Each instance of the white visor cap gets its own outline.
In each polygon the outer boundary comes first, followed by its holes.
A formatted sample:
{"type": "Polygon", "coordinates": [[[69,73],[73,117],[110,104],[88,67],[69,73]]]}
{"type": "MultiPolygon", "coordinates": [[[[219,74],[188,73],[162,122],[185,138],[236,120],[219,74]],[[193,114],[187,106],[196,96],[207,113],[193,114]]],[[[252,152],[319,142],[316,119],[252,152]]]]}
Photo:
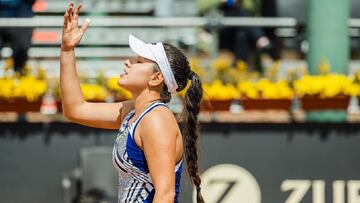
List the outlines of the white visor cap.
{"type": "Polygon", "coordinates": [[[167,86],[169,92],[171,93],[175,93],[178,86],[166,55],[166,53],[162,43],[160,42],[152,44],[149,44],[145,43],[139,39],[134,36],[130,34],[129,37],[129,45],[132,50],[133,51],[138,55],[153,61],[157,63],[164,78],[164,81],[167,86]]]}

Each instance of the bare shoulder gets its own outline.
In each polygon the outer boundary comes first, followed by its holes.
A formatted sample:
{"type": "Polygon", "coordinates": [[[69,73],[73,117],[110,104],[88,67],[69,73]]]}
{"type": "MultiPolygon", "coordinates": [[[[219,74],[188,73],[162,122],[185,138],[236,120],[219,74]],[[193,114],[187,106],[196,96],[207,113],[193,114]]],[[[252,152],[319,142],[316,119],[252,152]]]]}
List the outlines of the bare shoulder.
{"type": "Polygon", "coordinates": [[[148,132],[152,132],[156,131],[159,132],[159,131],[173,134],[177,135],[176,134],[178,131],[178,126],[177,121],[172,111],[166,107],[162,106],[160,106],[155,108],[146,115],[143,119],[142,123],[141,128],[148,132]]]}

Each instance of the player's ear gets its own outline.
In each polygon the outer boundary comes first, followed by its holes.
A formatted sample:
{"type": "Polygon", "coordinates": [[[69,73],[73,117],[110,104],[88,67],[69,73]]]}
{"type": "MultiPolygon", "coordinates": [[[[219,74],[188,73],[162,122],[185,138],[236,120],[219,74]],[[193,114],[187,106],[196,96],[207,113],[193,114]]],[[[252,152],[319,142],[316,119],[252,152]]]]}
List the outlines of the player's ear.
{"type": "Polygon", "coordinates": [[[149,82],[149,84],[151,87],[155,87],[161,85],[164,80],[163,75],[162,76],[161,72],[157,71],[159,72],[154,72],[151,76],[151,78],[149,82]]]}

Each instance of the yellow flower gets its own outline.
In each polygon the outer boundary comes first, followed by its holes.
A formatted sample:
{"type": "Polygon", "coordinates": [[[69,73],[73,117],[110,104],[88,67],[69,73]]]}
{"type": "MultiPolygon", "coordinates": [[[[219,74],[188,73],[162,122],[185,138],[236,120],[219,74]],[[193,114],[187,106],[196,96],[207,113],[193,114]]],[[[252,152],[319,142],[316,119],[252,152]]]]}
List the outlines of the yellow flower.
{"type": "Polygon", "coordinates": [[[330,65],[328,61],[327,60],[323,60],[319,63],[318,68],[318,70],[320,74],[328,74],[330,71],[331,66],[330,65]]]}
{"type": "Polygon", "coordinates": [[[105,88],[99,85],[95,84],[81,84],[81,89],[84,96],[85,100],[92,100],[103,101],[105,100],[107,96],[107,92],[105,88]]]}
{"type": "Polygon", "coordinates": [[[196,72],[199,76],[199,77],[203,79],[204,77],[205,79],[206,74],[204,68],[200,67],[199,62],[199,60],[195,58],[191,58],[189,61],[189,65],[190,65],[192,71],[196,72]]]}
{"type": "Polygon", "coordinates": [[[46,72],[44,68],[39,67],[37,70],[38,74],[37,78],[38,77],[40,79],[46,79],[47,75],[46,76],[46,72]]]}
{"type": "Polygon", "coordinates": [[[333,74],[319,75],[312,76],[310,75],[305,75],[300,79],[294,82],[294,87],[296,91],[299,96],[310,95],[317,95],[323,98],[327,98],[342,94],[349,95],[358,95],[358,87],[354,83],[353,79],[347,76],[342,74],[332,73],[333,74]]]}
{"type": "Polygon", "coordinates": [[[117,92],[120,97],[122,97],[127,100],[132,98],[132,94],[128,91],[118,85],[118,82],[119,78],[117,77],[112,77],[108,79],[106,83],[108,88],[111,90],[113,90],[117,92]]]}
{"type": "Polygon", "coordinates": [[[248,69],[248,65],[245,61],[241,60],[237,60],[239,61],[236,61],[236,67],[239,71],[244,72],[246,72],[248,69]]]}
{"type": "Polygon", "coordinates": [[[256,82],[247,81],[241,82],[239,82],[237,86],[240,93],[251,99],[261,98],[268,99],[292,99],[294,95],[294,94],[293,90],[289,86],[287,81],[283,80],[276,82],[272,82],[268,79],[263,78],[256,82]]]}
{"type": "Polygon", "coordinates": [[[360,80],[360,69],[356,71],[355,74],[355,80],[359,82],[360,80]]]}
{"type": "Polygon", "coordinates": [[[45,80],[39,80],[32,76],[24,76],[19,79],[15,78],[0,78],[0,98],[4,98],[9,100],[19,98],[24,98],[30,102],[38,100],[43,96],[47,88],[47,85],[45,80]]]}
{"type": "Polygon", "coordinates": [[[220,57],[213,61],[212,65],[215,69],[215,70],[219,71],[223,71],[229,69],[231,67],[232,59],[231,61],[228,57],[222,56],[224,57],[220,57]]]}
{"type": "Polygon", "coordinates": [[[5,62],[4,69],[5,72],[13,68],[14,66],[14,60],[12,58],[8,58],[5,62]]]}
{"type": "Polygon", "coordinates": [[[240,93],[234,85],[228,84],[224,85],[221,80],[215,80],[210,84],[203,84],[204,96],[205,99],[212,100],[223,100],[236,99],[240,98],[240,93]]]}
{"type": "Polygon", "coordinates": [[[259,93],[256,88],[255,83],[249,81],[245,81],[243,82],[239,82],[237,86],[238,89],[240,93],[244,95],[249,98],[254,99],[259,97],[259,93]]]}

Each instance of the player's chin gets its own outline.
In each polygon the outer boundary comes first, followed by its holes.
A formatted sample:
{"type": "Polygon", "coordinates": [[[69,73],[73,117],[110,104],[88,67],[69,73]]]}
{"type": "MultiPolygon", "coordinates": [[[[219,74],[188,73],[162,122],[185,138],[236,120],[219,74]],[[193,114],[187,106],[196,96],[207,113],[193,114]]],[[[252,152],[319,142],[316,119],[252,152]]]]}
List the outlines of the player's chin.
{"type": "Polygon", "coordinates": [[[118,86],[125,88],[127,85],[128,87],[128,83],[124,78],[120,78],[117,82],[118,86]]]}
{"type": "Polygon", "coordinates": [[[137,85],[130,82],[132,81],[122,78],[120,78],[117,83],[119,87],[120,86],[122,88],[124,88],[126,90],[131,91],[134,87],[135,86],[137,85]]]}

